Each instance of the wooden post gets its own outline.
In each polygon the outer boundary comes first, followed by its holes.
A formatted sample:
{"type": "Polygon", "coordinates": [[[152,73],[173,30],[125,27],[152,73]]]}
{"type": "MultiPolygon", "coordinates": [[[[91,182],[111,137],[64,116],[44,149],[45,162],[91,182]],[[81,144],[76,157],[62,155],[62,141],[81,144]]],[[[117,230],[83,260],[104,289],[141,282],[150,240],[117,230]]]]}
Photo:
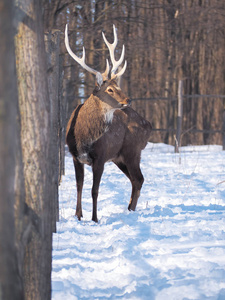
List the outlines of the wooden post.
{"type": "Polygon", "coordinates": [[[177,123],[176,139],[175,142],[175,152],[178,153],[179,153],[179,148],[181,145],[181,137],[182,127],[183,109],[183,81],[181,80],[179,80],[178,89],[178,106],[177,123]]]}

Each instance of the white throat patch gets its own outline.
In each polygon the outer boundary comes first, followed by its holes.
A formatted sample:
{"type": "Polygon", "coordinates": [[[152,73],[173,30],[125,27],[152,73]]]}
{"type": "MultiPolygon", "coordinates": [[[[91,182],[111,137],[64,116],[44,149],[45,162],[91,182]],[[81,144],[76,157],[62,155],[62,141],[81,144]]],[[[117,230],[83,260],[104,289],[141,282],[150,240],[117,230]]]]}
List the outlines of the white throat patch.
{"type": "Polygon", "coordinates": [[[112,123],[114,113],[116,109],[112,109],[108,111],[105,113],[105,121],[108,123],[112,123]]]}

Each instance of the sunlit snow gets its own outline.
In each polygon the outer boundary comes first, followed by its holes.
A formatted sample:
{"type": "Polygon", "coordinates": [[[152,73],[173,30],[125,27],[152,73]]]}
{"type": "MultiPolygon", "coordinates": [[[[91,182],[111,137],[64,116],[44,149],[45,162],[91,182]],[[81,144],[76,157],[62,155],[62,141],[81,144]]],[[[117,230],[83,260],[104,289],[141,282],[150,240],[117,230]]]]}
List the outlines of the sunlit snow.
{"type": "Polygon", "coordinates": [[[131,191],[131,186],[129,181],[113,163],[106,164],[101,183],[98,204],[98,225],[91,221],[92,213],[91,188],[92,184],[92,172],[90,167],[85,167],[85,180],[83,194],[83,212],[84,218],[80,222],[75,218],[76,198],[76,186],[73,165],[71,156],[68,152],[65,159],[66,169],[60,188],[60,221],[57,225],[57,232],[53,238],[52,300],[99,299],[138,299],[175,300],[200,299],[221,300],[225,299],[225,153],[220,146],[212,146],[184,147],[180,154],[175,154],[172,146],[150,143],[142,153],[141,167],[145,180],[135,213],[129,212],[127,208],[131,191]]]}

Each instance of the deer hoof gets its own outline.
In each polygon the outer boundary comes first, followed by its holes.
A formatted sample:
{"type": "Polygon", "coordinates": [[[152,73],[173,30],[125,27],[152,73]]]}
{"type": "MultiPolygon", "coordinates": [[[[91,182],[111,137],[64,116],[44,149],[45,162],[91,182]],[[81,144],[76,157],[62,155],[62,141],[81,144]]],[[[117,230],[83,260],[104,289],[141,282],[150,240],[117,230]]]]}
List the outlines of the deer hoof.
{"type": "Polygon", "coordinates": [[[92,218],[92,222],[93,221],[96,223],[98,223],[98,218],[92,218]]]}
{"type": "Polygon", "coordinates": [[[83,217],[82,213],[80,214],[76,213],[75,215],[80,222],[81,220],[82,216],[83,217]]]}
{"type": "Polygon", "coordinates": [[[130,211],[135,211],[135,207],[132,207],[132,204],[129,204],[128,209],[130,211]]]}

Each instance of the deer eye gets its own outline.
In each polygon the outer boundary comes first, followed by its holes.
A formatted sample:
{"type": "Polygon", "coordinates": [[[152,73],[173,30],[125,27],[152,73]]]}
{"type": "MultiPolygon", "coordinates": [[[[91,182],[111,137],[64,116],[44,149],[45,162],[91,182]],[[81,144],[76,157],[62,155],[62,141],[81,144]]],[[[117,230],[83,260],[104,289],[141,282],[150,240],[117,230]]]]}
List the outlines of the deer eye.
{"type": "Polygon", "coordinates": [[[113,93],[113,90],[110,88],[109,88],[106,90],[110,93],[113,93]]]}

